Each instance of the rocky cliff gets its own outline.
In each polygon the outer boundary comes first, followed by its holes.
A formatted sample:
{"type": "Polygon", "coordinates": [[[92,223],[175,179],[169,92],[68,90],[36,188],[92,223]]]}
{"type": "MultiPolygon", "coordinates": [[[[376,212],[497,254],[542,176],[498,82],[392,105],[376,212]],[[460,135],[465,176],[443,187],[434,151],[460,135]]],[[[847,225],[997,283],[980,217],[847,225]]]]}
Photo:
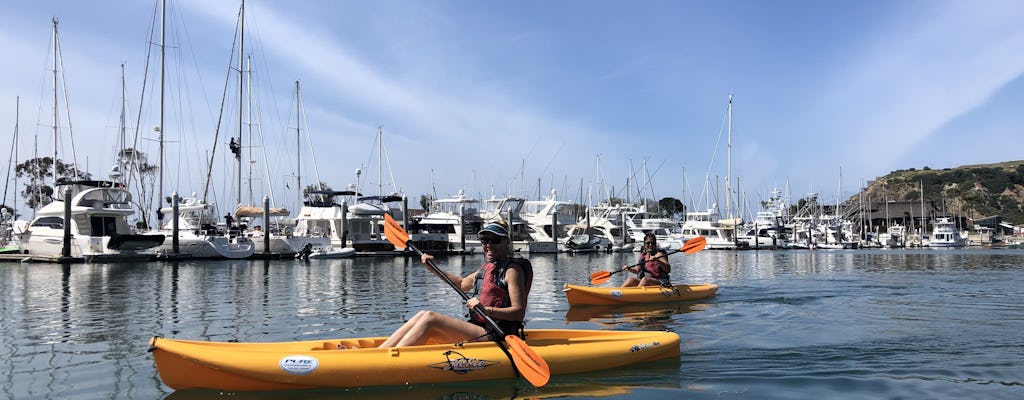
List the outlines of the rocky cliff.
{"type": "Polygon", "coordinates": [[[850,200],[850,204],[857,204],[858,198],[869,198],[876,202],[886,198],[890,201],[920,201],[922,186],[924,193],[924,201],[944,204],[949,214],[961,215],[971,218],[1001,216],[1004,222],[1015,224],[1024,224],[1024,161],[1011,161],[993,164],[969,165],[938,170],[927,168],[894,171],[870,183],[863,192],[853,196],[850,200]]]}

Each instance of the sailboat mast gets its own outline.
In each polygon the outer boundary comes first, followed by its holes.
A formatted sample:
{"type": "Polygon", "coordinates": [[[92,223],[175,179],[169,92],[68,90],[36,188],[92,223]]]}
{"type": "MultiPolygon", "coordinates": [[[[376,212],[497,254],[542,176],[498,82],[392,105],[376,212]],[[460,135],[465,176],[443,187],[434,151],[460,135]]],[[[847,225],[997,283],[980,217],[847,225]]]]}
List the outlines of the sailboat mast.
{"type": "Polygon", "coordinates": [[[378,133],[377,137],[378,145],[378,195],[383,195],[382,165],[383,157],[382,127],[383,126],[378,126],[378,133]]]}
{"type": "MultiPolygon", "coordinates": [[[[926,226],[926,218],[924,205],[923,194],[923,180],[920,180],[920,206],[922,215],[921,228],[921,233],[922,239],[924,234],[926,226]]],[[[923,244],[923,238],[922,240],[922,246],[923,244]]]]}
{"type": "Polygon", "coordinates": [[[296,138],[297,160],[297,170],[296,174],[297,182],[298,200],[297,207],[301,207],[303,203],[303,199],[302,197],[303,191],[301,173],[301,118],[300,114],[301,110],[300,99],[300,83],[297,79],[295,83],[296,99],[296,138]]]}
{"type": "MultiPolygon", "coordinates": [[[[253,111],[253,99],[252,78],[251,56],[247,56],[246,59],[246,84],[250,86],[248,93],[249,99],[247,102],[249,105],[247,109],[248,118],[246,126],[250,144],[247,151],[248,155],[248,160],[254,160],[252,153],[253,147],[251,144],[253,141],[253,122],[254,118],[253,111]]],[[[253,189],[253,165],[251,161],[247,166],[247,170],[248,204],[255,204],[253,189]]]]}
{"type": "MultiPolygon", "coordinates": [[[[58,140],[58,122],[59,118],[58,105],[58,59],[59,47],[57,30],[58,24],[57,18],[52,18],[53,28],[53,107],[53,129],[52,133],[53,137],[53,181],[54,189],[56,189],[56,182],[58,178],[58,160],[57,156],[58,140]]],[[[54,196],[60,195],[54,192],[54,196]]]]}
{"type": "Polygon", "coordinates": [[[118,141],[119,149],[117,156],[117,168],[118,178],[120,183],[126,183],[124,176],[126,169],[124,159],[124,151],[126,143],[126,102],[127,104],[126,95],[125,65],[122,62],[121,67],[122,94],[121,103],[121,110],[119,118],[120,136],[118,141]]]}
{"type": "Polygon", "coordinates": [[[731,146],[732,128],[732,95],[730,93],[728,103],[728,127],[727,150],[727,174],[725,179],[726,189],[726,201],[727,217],[731,220],[733,217],[731,206],[731,187],[730,183],[731,175],[731,152],[732,144],[731,146]]]}
{"type": "Polygon", "coordinates": [[[5,179],[5,185],[3,203],[11,208],[12,213],[11,216],[12,220],[17,219],[17,202],[14,201],[8,205],[7,204],[8,183],[11,183],[16,192],[17,189],[17,174],[12,174],[12,168],[16,166],[18,158],[17,152],[20,120],[20,96],[16,96],[16,117],[12,142],[11,153],[12,155],[10,159],[7,172],[9,177],[14,176],[9,182],[5,179]]]}
{"type": "Polygon", "coordinates": [[[241,154],[243,130],[242,124],[243,120],[244,94],[244,74],[243,70],[244,54],[244,0],[242,0],[239,13],[239,41],[238,64],[239,73],[238,82],[239,103],[238,112],[238,146],[239,152],[236,158],[237,164],[237,204],[241,204],[242,194],[242,165],[241,154]]]}
{"type": "Polygon", "coordinates": [[[158,210],[163,207],[164,189],[164,157],[165,153],[164,142],[164,122],[165,88],[165,55],[166,48],[165,44],[166,22],[166,1],[161,1],[161,42],[160,46],[161,52],[160,75],[160,92],[158,133],[159,153],[158,161],[159,163],[159,179],[157,197],[158,201],[157,210],[157,227],[163,227],[163,213],[158,210]]]}

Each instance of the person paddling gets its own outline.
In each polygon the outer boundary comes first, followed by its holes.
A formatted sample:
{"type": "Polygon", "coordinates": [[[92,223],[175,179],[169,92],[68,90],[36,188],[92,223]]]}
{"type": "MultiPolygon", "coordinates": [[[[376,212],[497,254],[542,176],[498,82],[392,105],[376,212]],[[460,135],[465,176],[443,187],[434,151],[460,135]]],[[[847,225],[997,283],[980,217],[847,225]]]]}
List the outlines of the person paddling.
{"type": "MultiPolygon", "coordinates": [[[[501,222],[488,224],[478,233],[486,261],[480,269],[464,277],[439,270],[460,285],[462,290],[467,292],[473,290],[476,297],[472,297],[464,304],[471,310],[480,304],[490,318],[494,320],[505,334],[514,334],[522,336],[528,296],[532,284],[533,274],[532,267],[528,260],[521,258],[512,258],[512,245],[507,226],[501,222]]],[[[457,342],[491,340],[495,332],[489,332],[485,319],[472,311],[468,321],[428,310],[421,310],[392,334],[378,347],[396,347],[411,346],[429,343],[453,343],[457,342]]],[[[425,264],[434,257],[424,252],[420,260],[425,264]]]]}
{"type": "Polygon", "coordinates": [[[638,277],[629,277],[621,287],[648,286],[671,286],[669,275],[671,268],[665,252],[658,246],[656,236],[652,233],[646,233],[644,237],[644,242],[642,251],[637,266],[628,268],[628,270],[636,274],[638,277]]]}

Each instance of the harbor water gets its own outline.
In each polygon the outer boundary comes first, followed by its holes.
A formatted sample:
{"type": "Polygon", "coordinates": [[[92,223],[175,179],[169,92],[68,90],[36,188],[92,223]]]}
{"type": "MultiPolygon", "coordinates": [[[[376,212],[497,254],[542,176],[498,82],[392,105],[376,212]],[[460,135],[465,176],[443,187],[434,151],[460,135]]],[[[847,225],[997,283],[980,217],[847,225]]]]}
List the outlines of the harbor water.
{"type": "MultiPolygon", "coordinates": [[[[463,399],[539,398],[690,399],[1024,399],[1024,250],[908,250],[762,251],[680,253],[670,256],[675,283],[718,283],[717,297],[693,303],[612,308],[567,306],[562,283],[588,284],[591,272],[614,269],[635,261],[636,254],[531,255],[536,272],[527,319],[528,328],[636,330],[672,330],[682,338],[680,359],[607,371],[555,377],[541,389],[516,379],[476,383],[268,393],[224,393],[216,391],[174,391],[162,384],[147,348],[151,336],[220,341],[287,341],[387,335],[415,312],[425,308],[461,316],[465,311],[457,294],[412,258],[377,257],[336,260],[206,261],[63,265],[16,263],[0,263],[0,398],[19,399],[281,399],[302,398],[343,399],[368,398],[463,399]]],[[[449,271],[467,274],[480,266],[482,255],[438,257],[439,264],[449,271]]],[[[622,283],[625,273],[613,275],[612,284],[622,283]]]]}

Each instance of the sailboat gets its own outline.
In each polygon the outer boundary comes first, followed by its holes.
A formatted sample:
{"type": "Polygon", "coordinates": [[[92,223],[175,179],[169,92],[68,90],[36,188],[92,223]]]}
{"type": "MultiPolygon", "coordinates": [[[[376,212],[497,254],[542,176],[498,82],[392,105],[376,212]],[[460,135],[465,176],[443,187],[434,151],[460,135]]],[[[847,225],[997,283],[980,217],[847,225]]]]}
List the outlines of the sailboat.
{"type": "MultiPolygon", "coordinates": [[[[207,259],[239,259],[251,257],[255,249],[253,242],[247,237],[219,230],[216,226],[218,215],[215,205],[207,202],[205,192],[201,199],[195,192],[188,198],[182,198],[176,194],[166,197],[172,200],[166,206],[159,208],[157,221],[158,227],[150,233],[165,235],[169,238],[157,249],[157,258],[167,258],[184,257],[207,259]]],[[[165,84],[164,80],[166,65],[164,40],[166,28],[166,1],[161,1],[161,16],[159,113],[158,140],[160,145],[158,197],[164,198],[163,175],[165,169],[164,154],[164,140],[166,133],[164,122],[165,84]]]]}
{"type": "MultiPolygon", "coordinates": [[[[345,203],[339,204],[335,199],[336,197],[354,194],[353,192],[327,190],[322,183],[318,190],[310,190],[305,193],[306,198],[295,219],[295,224],[291,236],[286,239],[293,249],[297,249],[296,258],[345,258],[355,255],[355,249],[347,246],[345,235],[346,215],[347,211],[345,203]]],[[[302,192],[301,134],[302,120],[303,119],[300,81],[295,81],[296,107],[296,153],[297,159],[296,186],[302,192]]],[[[317,181],[321,183],[318,172],[317,181]]],[[[310,154],[314,154],[311,145],[310,154]]]]}

